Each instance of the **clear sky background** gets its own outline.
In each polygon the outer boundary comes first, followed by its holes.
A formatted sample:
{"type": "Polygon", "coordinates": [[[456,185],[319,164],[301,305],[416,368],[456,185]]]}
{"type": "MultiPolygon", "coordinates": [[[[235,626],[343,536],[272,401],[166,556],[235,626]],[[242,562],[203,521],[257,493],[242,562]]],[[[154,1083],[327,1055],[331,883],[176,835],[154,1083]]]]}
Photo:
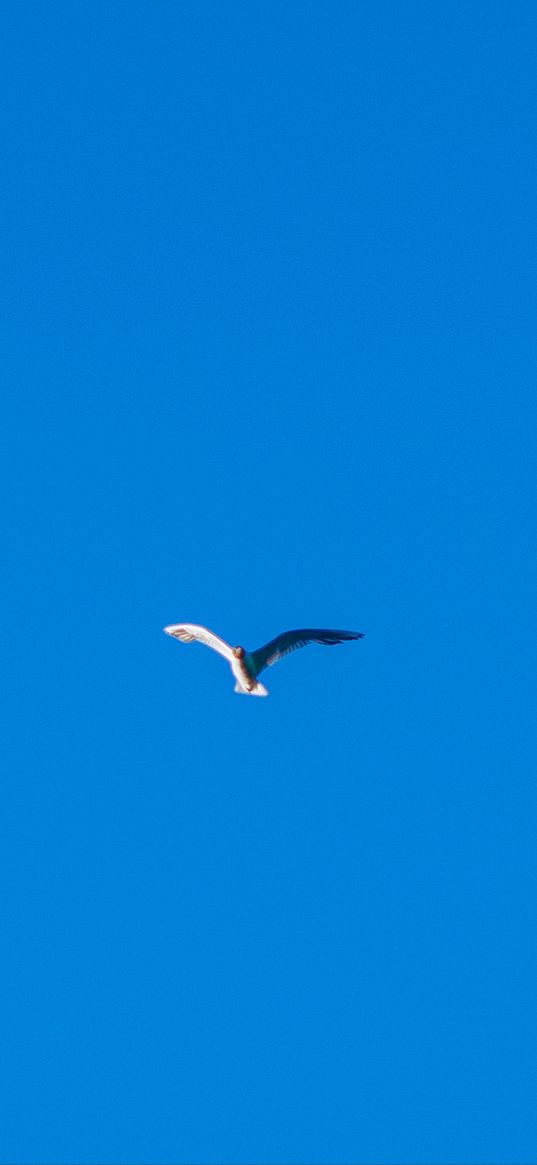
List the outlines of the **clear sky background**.
{"type": "Polygon", "coordinates": [[[1,1161],[24,1163],[534,1162],[537,1152],[535,982],[535,707],[536,157],[536,12],[534,3],[213,3],[207,2],[53,3],[10,6],[4,13],[3,378],[2,472],[5,504],[3,598],[5,754],[1,817],[1,1161]],[[174,643],[160,629],[177,620],[199,622],[252,649],[287,627],[324,625],[362,630],[365,640],[332,649],[310,647],[266,672],[269,700],[238,699],[225,662],[201,647],[174,643]]]}

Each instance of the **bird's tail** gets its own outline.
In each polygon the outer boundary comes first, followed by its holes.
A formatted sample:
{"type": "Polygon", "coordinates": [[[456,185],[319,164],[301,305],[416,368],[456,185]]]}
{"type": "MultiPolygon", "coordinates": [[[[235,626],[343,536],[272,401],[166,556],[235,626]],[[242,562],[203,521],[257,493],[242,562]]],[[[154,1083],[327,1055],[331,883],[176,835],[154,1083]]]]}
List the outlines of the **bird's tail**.
{"type": "Polygon", "coordinates": [[[257,682],[250,692],[248,691],[237,682],[234,689],[235,693],[261,697],[264,696],[268,696],[268,691],[263,684],[257,682]]]}

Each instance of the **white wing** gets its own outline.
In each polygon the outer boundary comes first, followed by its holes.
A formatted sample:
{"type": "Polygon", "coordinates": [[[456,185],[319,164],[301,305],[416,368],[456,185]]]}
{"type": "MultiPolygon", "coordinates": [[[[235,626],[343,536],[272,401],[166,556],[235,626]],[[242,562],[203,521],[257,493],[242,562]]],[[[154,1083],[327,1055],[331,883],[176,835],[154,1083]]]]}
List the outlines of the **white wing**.
{"type": "Polygon", "coordinates": [[[167,626],[163,629],[165,633],[185,643],[189,643],[196,640],[208,646],[231,662],[234,658],[231,647],[219,637],[205,627],[189,624],[177,624],[167,626]]]}

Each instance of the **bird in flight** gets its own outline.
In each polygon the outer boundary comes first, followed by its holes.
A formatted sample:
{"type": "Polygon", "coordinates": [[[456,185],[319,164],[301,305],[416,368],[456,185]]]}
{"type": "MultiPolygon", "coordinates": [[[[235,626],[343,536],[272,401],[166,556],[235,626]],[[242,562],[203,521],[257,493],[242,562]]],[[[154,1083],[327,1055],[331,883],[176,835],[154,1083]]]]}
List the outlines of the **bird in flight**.
{"type": "Polygon", "coordinates": [[[167,634],[185,643],[189,643],[196,640],[206,645],[224,657],[229,663],[236,682],[234,690],[240,694],[259,696],[268,696],[268,690],[257,680],[262,671],[295,650],[311,643],[315,643],[330,646],[346,641],[359,639],[363,637],[362,633],[347,631],[311,628],[284,632],[263,646],[252,652],[248,652],[241,646],[232,647],[219,637],[205,627],[186,623],[166,626],[163,630],[167,634]]]}

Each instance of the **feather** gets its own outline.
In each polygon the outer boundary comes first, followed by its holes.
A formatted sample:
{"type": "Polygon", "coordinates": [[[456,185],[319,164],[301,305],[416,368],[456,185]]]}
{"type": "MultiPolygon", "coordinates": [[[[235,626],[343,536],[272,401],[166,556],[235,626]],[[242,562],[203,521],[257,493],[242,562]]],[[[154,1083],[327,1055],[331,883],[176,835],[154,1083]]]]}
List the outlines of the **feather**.
{"type": "Polygon", "coordinates": [[[308,628],[310,629],[293,630],[282,633],[262,647],[251,653],[256,675],[260,674],[262,670],[272,665],[292,652],[311,643],[316,643],[328,646],[336,645],[345,641],[356,640],[363,637],[363,633],[348,631],[308,628]]]}

